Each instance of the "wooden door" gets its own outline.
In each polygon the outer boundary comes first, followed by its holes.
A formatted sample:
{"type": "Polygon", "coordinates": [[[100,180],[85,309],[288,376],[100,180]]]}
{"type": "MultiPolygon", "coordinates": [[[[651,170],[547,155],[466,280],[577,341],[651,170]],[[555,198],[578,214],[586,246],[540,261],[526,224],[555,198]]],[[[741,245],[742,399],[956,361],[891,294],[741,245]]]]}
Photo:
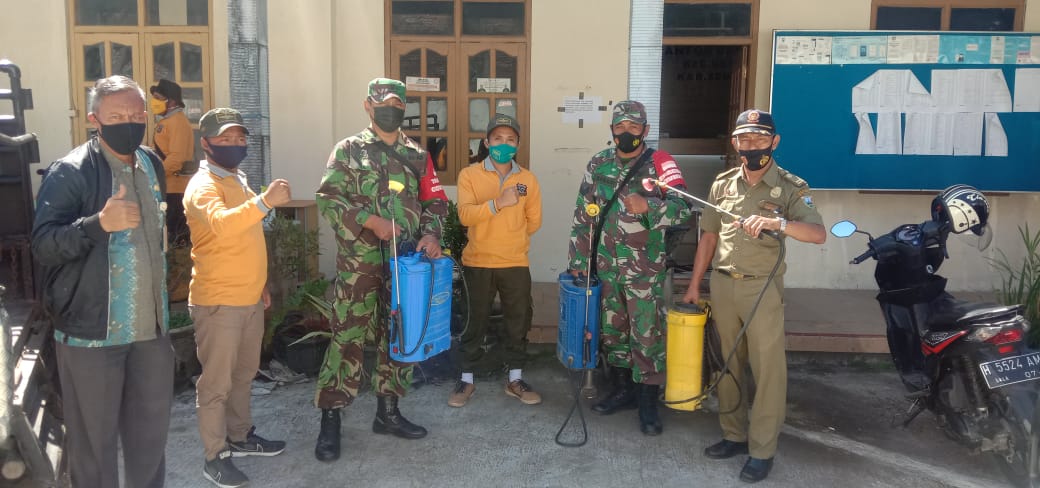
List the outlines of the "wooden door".
{"type": "Polygon", "coordinates": [[[88,94],[98,79],[116,75],[123,75],[139,81],[145,72],[142,53],[139,47],[139,34],[75,34],[73,39],[72,68],[74,120],[73,127],[73,141],[76,146],[91,138],[94,130],[87,120],[87,116],[90,111],[88,94]]]}

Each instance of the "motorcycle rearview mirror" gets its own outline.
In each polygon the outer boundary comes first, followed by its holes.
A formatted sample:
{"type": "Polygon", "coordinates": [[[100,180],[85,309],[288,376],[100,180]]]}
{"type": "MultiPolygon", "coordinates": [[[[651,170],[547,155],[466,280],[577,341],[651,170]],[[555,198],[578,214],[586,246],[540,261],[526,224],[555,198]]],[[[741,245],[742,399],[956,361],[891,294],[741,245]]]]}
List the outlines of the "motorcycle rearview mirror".
{"type": "Polygon", "coordinates": [[[873,237],[869,233],[858,230],[856,224],[849,220],[844,220],[834,224],[829,231],[835,236],[841,238],[845,238],[850,236],[855,233],[860,233],[866,235],[869,241],[873,241],[873,237]]]}

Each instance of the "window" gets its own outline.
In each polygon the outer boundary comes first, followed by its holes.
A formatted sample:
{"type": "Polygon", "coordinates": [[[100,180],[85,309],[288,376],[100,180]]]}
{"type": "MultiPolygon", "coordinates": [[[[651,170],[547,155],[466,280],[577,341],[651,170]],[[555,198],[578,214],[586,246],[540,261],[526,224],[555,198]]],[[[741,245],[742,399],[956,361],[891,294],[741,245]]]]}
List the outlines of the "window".
{"type": "Polygon", "coordinates": [[[873,15],[872,24],[875,30],[937,30],[960,31],[1022,31],[1025,0],[873,0],[873,15]]]}
{"type": "Polygon", "coordinates": [[[664,7],[663,36],[749,36],[751,28],[751,3],[666,3],[664,7]]]}

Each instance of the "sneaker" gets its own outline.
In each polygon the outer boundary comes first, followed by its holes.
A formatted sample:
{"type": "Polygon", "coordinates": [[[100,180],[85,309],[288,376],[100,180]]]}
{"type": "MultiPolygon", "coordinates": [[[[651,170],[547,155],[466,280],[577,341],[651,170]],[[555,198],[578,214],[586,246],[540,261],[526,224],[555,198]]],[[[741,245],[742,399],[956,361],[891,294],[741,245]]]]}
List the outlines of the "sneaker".
{"type": "Polygon", "coordinates": [[[521,379],[510,382],[506,385],[505,392],[508,395],[517,398],[524,404],[533,405],[541,403],[542,400],[540,395],[531,388],[531,386],[521,379]]]}
{"type": "Polygon", "coordinates": [[[452,393],[449,398],[448,403],[449,406],[459,408],[464,406],[473,395],[475,392],[475,387],[472,383],[468,383],[463,381],[458,381],[452,393]]]}
{"type": "Polygon", "coordinates": [[[226,449],[218,454],[216,458],[205,462],[203,473],[204,477],[219,487],[224,488],[236,488],[243,487],[248,485],[248,478],[237,468],[233,464],[231,459],[232,455],[230,450],[226,449]]]}
{"type": "Polygon", "coordinates": [[[277,441],[267,440],[255,434],[255,427],[251,427],[244,442],[234,442],[227,438],[227,443],[231,452],[233,457],[258,456],[274,456],[280,454],[284,449],[287,444],[283,441],[277,441]]]}

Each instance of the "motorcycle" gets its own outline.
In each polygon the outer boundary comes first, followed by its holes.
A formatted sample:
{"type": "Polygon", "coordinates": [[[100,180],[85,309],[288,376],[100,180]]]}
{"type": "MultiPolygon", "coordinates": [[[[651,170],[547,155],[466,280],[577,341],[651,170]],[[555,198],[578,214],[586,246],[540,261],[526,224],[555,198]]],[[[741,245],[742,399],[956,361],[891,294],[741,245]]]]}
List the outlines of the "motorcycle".
{"type": "MultiPolygon", "coordinates": [[[[880,289],[877,298],[887,324],[887,336],[892,358],[913,403],[904,422],[904,428],[925,409],[932,412],[948,437],[976,451],[989,453],[1015,487],[1040,487],[1038,468],[1037,400],[1040,375],[1040,351],[1027,346],[1026,339],[1030,324],[1020,313],[1020,305],[1008,306],[960,301],[945,291],[946,279],[936,273],[944,260],[949,258],[946,246],[951,231],[957,232],[958,222],[936,217],[938,209],[933,205],[933,221],[901,225],[876,239],[850,221],[837,222],[830,231],[841,239],[860,232],[868,237],[868,250],[849,262],[857,265],[868,259],[876,259],[875,279],[880,289]]],[[[981,230],[987,215],[972,229],[981,230]]]]}

